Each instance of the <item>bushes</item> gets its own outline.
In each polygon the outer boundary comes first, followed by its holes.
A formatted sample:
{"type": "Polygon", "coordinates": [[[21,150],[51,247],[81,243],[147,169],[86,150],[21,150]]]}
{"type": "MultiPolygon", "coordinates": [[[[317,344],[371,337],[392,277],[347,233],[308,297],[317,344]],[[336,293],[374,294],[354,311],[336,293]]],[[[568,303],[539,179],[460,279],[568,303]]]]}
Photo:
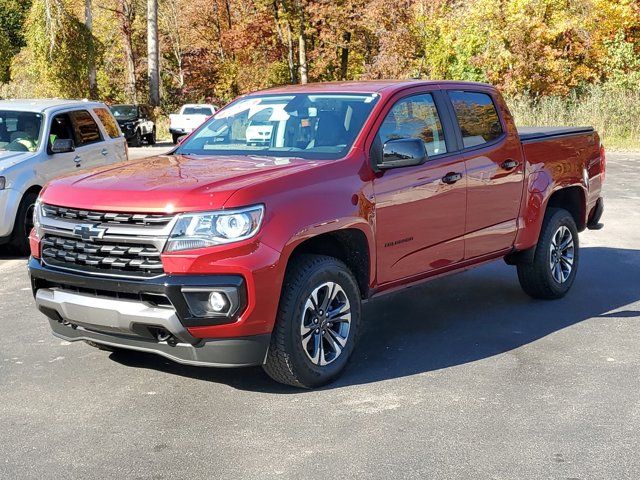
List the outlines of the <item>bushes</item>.
{"type": "Polygon", "coordinates": [[[640,95],[639,91],[626,89],[619,87],[606,84],[590,87],[580,94],[573,93],[566,97],[551,96],[534,99],[527,95],[515,96],[506,100],[519,126],[581,126],[586,125],[593,126],[599,133],[605,146],[609,148],[620,149],[631,148],[635,149],[640,148],[640,95]]]}

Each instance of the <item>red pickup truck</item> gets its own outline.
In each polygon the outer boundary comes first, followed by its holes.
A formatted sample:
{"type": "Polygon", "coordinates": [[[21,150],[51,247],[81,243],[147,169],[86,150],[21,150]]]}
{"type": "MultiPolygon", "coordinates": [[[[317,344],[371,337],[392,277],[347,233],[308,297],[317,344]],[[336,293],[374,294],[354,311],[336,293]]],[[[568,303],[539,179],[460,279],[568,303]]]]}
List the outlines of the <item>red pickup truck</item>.
{"type": "Polygon", "coordinates": [[[517,129],[502,96],[490,85],[458,82],[378,81],[320,84],[277,88],[240,97],[208,120],[169,154],[84,172],[53,181],[43,190],[37,204],[29,267],[37,307],[49,318],[54,335],[69,341],[83,340],[101,349],[129,349],[156,353],[183,364],[222,367],[260,365],[276,381],[300,387],[316,387],[334,380],[346,366],[362,327],[361,302],[391,291],[499,258],[516,267],[523,290],[534,298],[555,299],[565,295],[575,280],[579,259],[578,231],[600,227],[606,155],[593,128],[517,129]]]}

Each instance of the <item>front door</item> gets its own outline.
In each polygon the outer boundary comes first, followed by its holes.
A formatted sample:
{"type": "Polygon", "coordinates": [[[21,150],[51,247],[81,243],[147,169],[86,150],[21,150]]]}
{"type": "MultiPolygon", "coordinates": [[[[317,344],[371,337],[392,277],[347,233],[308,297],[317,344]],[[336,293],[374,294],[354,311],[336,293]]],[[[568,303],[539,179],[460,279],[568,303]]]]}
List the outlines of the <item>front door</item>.
{"type": "Polygon", "coordinates": [[[382,284],[426,273],[449,266],[462,260],[464,256],[464,242],[466,198],[466,179],[464,162],[458,154],[449,154],[442,123],[433,93],[423,92],[399,99],[387,114],[378,132],[380,143],[401,138],[419,138],[425,142],[429,159],[421,165],[386,170],[373,181],[376,206],[377,273],[378,283],[382,284]]]}

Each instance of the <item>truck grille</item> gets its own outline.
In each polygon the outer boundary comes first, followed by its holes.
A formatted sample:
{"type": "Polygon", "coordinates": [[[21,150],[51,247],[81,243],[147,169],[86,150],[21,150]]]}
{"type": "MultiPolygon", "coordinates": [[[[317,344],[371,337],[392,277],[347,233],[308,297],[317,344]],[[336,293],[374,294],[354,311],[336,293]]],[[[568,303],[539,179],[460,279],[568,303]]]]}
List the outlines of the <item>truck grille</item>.
{"type": "Polygon", "coordinates": [[[61,207],[50,205],[42,205],[42,209],[46,217],[57,219],[70,220],[74,220],[110,224],[148,225],[159,226],[167,225],[173,219],[173,215],[155,214],[140,214],[122,213],[102,212],[61,207]]]}
{"type": "Polygon", "coordinates": [[[42,259],[49,265],[55,267],[69,268],[91,273],[144,277],[153,277],[163,273],[163,268],[160,257],[161,253],[154,245],[148,244],[118,243],[106,240],[93,240],[89,241],[53,235],[46,235],[42,240],[42,259]]]}

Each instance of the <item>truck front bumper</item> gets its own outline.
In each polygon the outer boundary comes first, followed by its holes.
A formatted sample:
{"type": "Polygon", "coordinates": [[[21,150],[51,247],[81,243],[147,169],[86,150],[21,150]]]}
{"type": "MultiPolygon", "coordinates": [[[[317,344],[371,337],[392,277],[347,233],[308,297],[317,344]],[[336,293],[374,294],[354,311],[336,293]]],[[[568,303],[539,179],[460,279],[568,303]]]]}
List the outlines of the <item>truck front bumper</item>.
{"type": "Polygon", "coordinates": [[[228,286],[231,280],[223,277],[215,278],[196,276],[183,276],[178,279],[167,277],[157,282],[100,281],[50,269],[31,258],[29,265],[33,291],[37,306],[49,319],[54,335],[68,341],[86,340],[109,346],[154,353],[184,364],[200,366],[231,367],[260,365],[264,363],[270,340],[269,334],[232,338],[203,339],[192,336],[184,325],[185,321],[198,321],[187,313],[189,306],[185,304],[178,307],[184,286],[191,290],[196,283],[205,283],[209,288],[224,284],[228,286]],[[169,302],[156,303],[154,295],[163,290],[169,302]]]}

